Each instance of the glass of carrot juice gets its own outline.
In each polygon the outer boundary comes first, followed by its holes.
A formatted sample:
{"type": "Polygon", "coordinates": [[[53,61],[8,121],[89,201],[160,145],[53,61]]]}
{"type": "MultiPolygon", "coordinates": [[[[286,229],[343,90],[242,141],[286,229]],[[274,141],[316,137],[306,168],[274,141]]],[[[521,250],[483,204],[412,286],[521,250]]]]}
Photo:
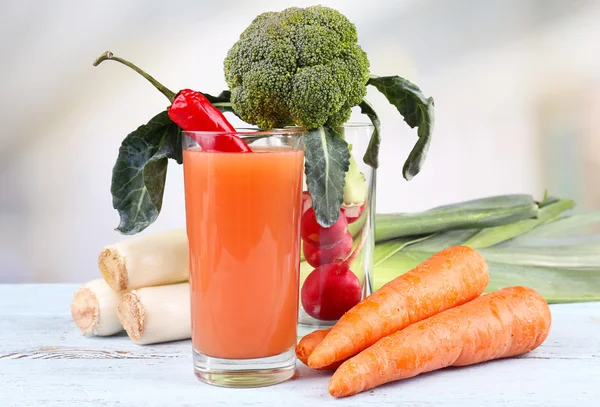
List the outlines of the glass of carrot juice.
{"type": "Polygon", "coordinates": [[[203,382],[228,387],[256,387],[276,384],[294,376],[296,362],[294,350],[297,338],[300,249],[300,224],[304,160],[303,149],[303,129],[284,129],[266,132],[237,130],[233,133],[201,132],[184,132],[182,141],[185,191],[186,221],[189,251],[193,355],[195,375],[203,382]],[[216,137],[225,135],[234,135],[243,139],[252,151],[248,152],[203,151],[198,144],[199,137],[216,137]]]}

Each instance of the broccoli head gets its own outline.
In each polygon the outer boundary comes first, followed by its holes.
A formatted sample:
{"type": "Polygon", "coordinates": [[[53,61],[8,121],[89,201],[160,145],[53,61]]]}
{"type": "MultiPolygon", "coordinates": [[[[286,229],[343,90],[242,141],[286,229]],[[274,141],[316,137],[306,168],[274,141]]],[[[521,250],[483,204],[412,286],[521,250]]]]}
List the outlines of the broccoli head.
{"type": "Polygon", "coordinates": [[[324,125],[331,126],[341,125],[349,119],[352,107],[358,105],[366,94],[366,84],[369,78],[369,64],[366,54],[357,43],[357,35],[355,27],[345,16],[333,9],[321,6],[304,8],[289,8],[280,12],[268,12],[257,16],[229,51],[224,63],[225,78],[231,91],[231,101],[234,111],[245,121],[265,129],[296,125],[311,129],[324,125]]]}

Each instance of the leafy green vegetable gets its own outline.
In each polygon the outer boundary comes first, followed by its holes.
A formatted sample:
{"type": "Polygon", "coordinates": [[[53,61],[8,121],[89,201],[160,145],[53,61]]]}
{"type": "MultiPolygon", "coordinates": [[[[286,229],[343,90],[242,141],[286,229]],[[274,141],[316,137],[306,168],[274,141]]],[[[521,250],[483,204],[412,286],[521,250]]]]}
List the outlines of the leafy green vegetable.
{"type": "Polygon", "coordinates": [[[418,213],[376,214],[376,223],[375,240],[379,242],[405,236],[423,235],[443,231],[462,229],[477,229],[507,224],[524,219],[536,217],[538,213],[538,208],[532,197],[528,195],[507,195],[486,198],[437,207],[427,211],[418,213]]]}
{"type": "Polygon", "coordinates": [[[181,133],[179,127],[170,120],[166,111],[155,116],[146,124],[141,126],[126,137],[122,143],[113,171],[111,191],[113,198],[113,207],[119,212],[120,220],[117,230],[124,234],[134,234],[143,230],[155,221],[161,209],[168,162],[168,157],[182,163],[181,133]]]}
{"type": "Polygon", "coordinates": [[[361,113],[367,115],[371,121],[374,127],[374,130],[371,137],[366,151],[363,157],[363,161],[375,169],[377,169],[379,165],[378,154],[379,156],[379,149],[381,140],[380,131],[381,123],[372,105],[368,101],[364,100],[358,105],[361,109],[361,113]]]}
{"type": "Polygon", "coordinates": [[[389,76],[385,77],[370,77],[368,84],[376,87],[400,113],[404,118],[407,124],[412,128],[418,127],[417,134],[419,138],[409,155],[403,167],[403,175],[406,180],[410,180],[419,173],[425,160],[430,143],[434,124],[434,102],[433,98],[426,98],[418,87],[407,80],[398,76],[389,76]]]}
{"type": "Polygon", "coordinates": [[[305,167],[308,189],[311,195],[317,221],[321,226],[328,227],[336,222],[340,213],[340,207],[343,201],[343,189],[345,182],[345,174],[349,168],[349,159],[350,155],[347,143],[334,129],[322,127],[308,132],[304,139],[306,160],[305,167]]]}

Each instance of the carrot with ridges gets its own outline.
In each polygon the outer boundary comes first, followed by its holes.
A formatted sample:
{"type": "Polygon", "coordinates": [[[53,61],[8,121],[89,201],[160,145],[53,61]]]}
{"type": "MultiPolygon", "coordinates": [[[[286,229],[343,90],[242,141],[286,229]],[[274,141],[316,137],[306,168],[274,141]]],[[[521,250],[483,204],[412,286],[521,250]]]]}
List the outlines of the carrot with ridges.
{"type": "Polygon", "coordinates": [[[501,358],[505,358],[526,353],[538,347],[548,336],[551,323],[551,314],[546,301],[534,290],[520,286],[507,288],[480,297],[468,303],[440,313],[410,326],[401,331],[383,338],[375,344],[342,364],[333,375],[329,384],[329,393],[336,397],[349,396],[385,383],[415,376],[419,374],[451,366],[465,366],[501,358]]]}
{"type": "Polygon", "coordinates": [[[376,292],[366,298],[343,315],[309,357],[308,366],[315,369],[320,369],[353,356],[370,346],[382,338],[419,321],[445,310],[465,303],[479,296],[486,288],[489,278],[488,269],[484,259],[476,250],[463,246],[456,246],[444,250],[434,255],[410,271],[389,282],[376,292]]]}

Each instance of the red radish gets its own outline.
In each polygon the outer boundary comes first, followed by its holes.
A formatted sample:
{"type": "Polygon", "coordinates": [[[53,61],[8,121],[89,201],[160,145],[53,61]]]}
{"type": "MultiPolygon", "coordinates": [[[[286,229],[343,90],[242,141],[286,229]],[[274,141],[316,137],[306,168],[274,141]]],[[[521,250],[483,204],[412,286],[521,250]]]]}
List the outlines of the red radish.
{"type": "Polygon", "coordinates": [[[360,282],[358,278],[350,269],[350,267],[360,252],[366,239],[366,234],[363,233],[361,239],[354,252],[344,261],[340,263],[325,264],[313,270],[308,276],[303,285],[301,292],[301,299],[302,305],[307,314],[315,318],[322,320],[337,320],[346,312],[359,303],[362,297],[362,291],[360,282]]]}
{"type": "Polygon", "coordinates": [[[355,274],[348,269],[348,264],[346,262],[339,264],[335,263],[321,266],[312,271],[304,282],[301,292],[301,299],[302,305],[307,314],[316,319],[329,321],[338,319],[355,305],[360,302],[362,295],[361,285],[359,280],[355,274]]]}
{"type": "Polygon", "coordinates": [[[318,224],[316,219],[314,209],[310,208],[302,215],[301,224],[301,236],[304,242],[320,247],[331,246],[342,239],[347,231],[348,223],[344,215],[341,211],[338,220],[332,226],[325,228],[318,224]]]}
{"type": "Polygon", "coordinates": [[[332,263],[338,263],[344,261],[351,253],[353,244],[352,235],[347,230],[342,239],[330,247],[320,247],[304,242],[303,247],[303,251],[305,259],[312,267],[317,267],[321,265],[332,263]]]}
{"type": "Polygon", "coordinates": [[[303,215],[306,211],[312,207],[312,197],[308,191],[303,191],[302,194],[302,210],[301,214],[303,215]]]}
{"type": "Polygon", "coordinates": [[[362,215],[364,210],[364,203],[360,205],[350,205],[348,206],[342,205],[341,210],[342,212],[345,216],[347,220],[348,224],[350,224],[354,222],[359,219],[362,215]]]}

